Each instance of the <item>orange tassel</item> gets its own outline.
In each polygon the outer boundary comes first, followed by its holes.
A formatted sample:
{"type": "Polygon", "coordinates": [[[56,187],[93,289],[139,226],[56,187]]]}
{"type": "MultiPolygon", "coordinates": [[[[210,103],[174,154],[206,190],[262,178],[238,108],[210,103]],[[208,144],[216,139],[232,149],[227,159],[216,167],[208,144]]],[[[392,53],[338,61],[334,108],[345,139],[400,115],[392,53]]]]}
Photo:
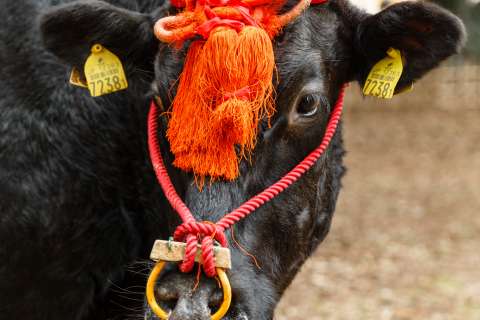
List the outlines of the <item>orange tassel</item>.
{"type": "Polygon", "coordinates": [[[174,165],[186,171],[193,171],[201,185],[207,175],[214,180],[220,178],[232,180],[239,176],[238,163],[242,157],[246,157],[253,149],[255,145],[259,122],[262,118],[271,116],[274,110],[272,77],[275,65],[272,42],[266,31],[260,28],[247,26],[239,33],[232,29],[221,27],[214,29],[206,41],[195,41],[189,49],[176,96],[173,103],[167,136],[175,157],[174,165]],[[247,89],[248,96],[236,96],[243,89],[247,89]],[[234,149],[237,145],[239,152],[234,149]]]}

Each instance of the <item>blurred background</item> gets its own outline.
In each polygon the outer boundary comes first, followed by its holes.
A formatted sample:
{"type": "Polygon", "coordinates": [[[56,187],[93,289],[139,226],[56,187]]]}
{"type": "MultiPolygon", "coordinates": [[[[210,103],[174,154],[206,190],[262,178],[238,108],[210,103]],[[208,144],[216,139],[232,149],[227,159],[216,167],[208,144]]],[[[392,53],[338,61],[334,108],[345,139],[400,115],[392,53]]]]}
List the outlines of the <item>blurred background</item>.
{"type": "MultiPolygon", "coordinates": [[[[413,91],[396,96],[390,101],[362,97],[359,86],[354,85],[349,88],[344,121],[347,172],[330,234],[291,285],[277,310],[276,320],[326,320],[387,320],[391,319],[472,320],[480,319],[480,1],[441,0],[436,2],[458,14],[467,25],[469,40],[463,54],[448,61],[415,85],[413,91]]],[[[374,14],[387,2],[379,1],[357,0],[358,4],[374,14]]]]}

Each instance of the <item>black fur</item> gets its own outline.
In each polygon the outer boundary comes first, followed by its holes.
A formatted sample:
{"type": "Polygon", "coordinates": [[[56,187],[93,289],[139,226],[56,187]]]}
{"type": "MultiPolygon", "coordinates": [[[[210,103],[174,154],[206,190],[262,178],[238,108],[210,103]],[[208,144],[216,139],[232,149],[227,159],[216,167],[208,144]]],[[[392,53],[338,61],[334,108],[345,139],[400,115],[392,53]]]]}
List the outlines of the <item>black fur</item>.
{"type": "MultiPolygon", "coordinates": [[[[81,43],[78,48],[70,47],[66,52],[79,53],[78,59],[83,59],[89,51],[89,43],[73,40],[73,36],[81,36],[85,22],[72,19],[64,20],[68,25],[55,25],[56,17],[44,15],[42,29],[39,24],[40,14],[59,1],[2,1],[0,8],[0,237],[0,319],[103,319],[108,315],[105,306],[106,294],[115,282],[122,280],[126,265],[142,256],[147,258],[143,222],[149,213],[141,203],[140,177],[149,177],[150,173],[141,172],[148,162],[144,151],[145,113],[146,97],[153,79],[153,59],[157,45],[149,32],[142,36],[138,30],[149,29],[152,20],[144,19],[129,43],[125,43],[123,38],[109,40],[113,48],[125,48],[120,53],[125,63],[130,84],[129,90],[103,98],[93,99],[85,89],[69,86],[68,79],[72,66],[65,65],[45,49],[40,31],[49,32],[48,48],[63,48],[54,44],[53,36],[63,34],[72,40],[62,39],[63,45],[81,43]],[[142,43],[133,39],[149,39],[151,43],[142,43]],[[142,49],[142,57],[138,56],[135,46],[142,49]],[[148,55],[144,48],[152,48],[148,55]],[[135,55],[141,60],[132,60],[135,55]],[[131,53],[123,57],[122,52],[131,53]]],[[[107,39],[111,34],[119,36],[114,30],[124,28],[120,14],[103,32],[104,36],[92,37],[92,41],[107,39]]],[[[121,11],[105,4],[91,1],[94,6],[121,11]]],[[[60,54],[64,61],[73,62],[76,56],[60,54]]],[[[85,10],[80,15],[90,21],[95,21],[85,10]]],[[[151,12],[160,5],[159,1],[145,9],[151,12]]],[[[152,239],[145,239],[149,247],[152,239]]]]}
{"type": "MultiPolygon", "coordinates": [[[[128,264],[146,258],[154,238],[167,238],[179,221],[163,197],[150,167],[145,145],[147,104],[154,93],[159,95],[166,106],[170,104],[186,50],[177,51],[156,41],[152,33],[153,22],[173,9],[155,0],[79,1],[19,0],[0,5],[0,91],[0,196],[0,317],[7,319],[98,319],[152,316],[148,308],[143,310],[142,292],[119,301],[114,292],[132,286],[126,269],[128,264]],[[90,98],[86,90],[69,86],[66,81],[73,65],[81,68],[92,44],[100,42],[119,56],[125,65],[130,85],[128,90],[100,98],[90,98]],[[112,308],[110,301],[120,303],[123,307],[112,308]]],[[[406,58],[406,67],[400,85],[409,84],[459,49],[464,41],[464,28],[457,18],[434,5],[405,3],[393,6],[374,16],[369,16],[343,0],[333,0],[328,3],[310,8],[274,41],[279,79],[277,86],[277,112],[269,125],[264,122],[251,163],[242,161],[240,178],[233,183],[218,182],[199,193],[190,174],[178,171],[170,165],[172,158],[162,133],[162,148],[177,189],[199,220],[214,221],[275,181],[293,167],[321,141],[329,114],[342,84],[353,79],[363,81],[370,67],[392,46],[401,49],[406,58]],[[305,94],[315,95],[322,103],[318,112],[305,118],[296,108],[305,94]]],[[[235,226],[236,239],[258,258],[262,270],[256,269],[251,260],[232,245],[234,271],[230,274],[234,295],[234,303],[227,319],[271,319],[276,303],[304,261],[328,233],[344,170],[342,162],[344,152],[340,128],[329,149],[315,167],[284,193],[235,226]]],[[[160,282],[178,299],[190,302],[173,309],[172,319],[208,319],[208,304],[216,305],[214,282],[202,281],[194,299],[188,294],[194,277],[180,274],[171,266],[160,282]]],[[[167,118],[160,118],[164,130],[167,118]]],[[[175,301],[165,301],[175,308],[175,301]]]]}

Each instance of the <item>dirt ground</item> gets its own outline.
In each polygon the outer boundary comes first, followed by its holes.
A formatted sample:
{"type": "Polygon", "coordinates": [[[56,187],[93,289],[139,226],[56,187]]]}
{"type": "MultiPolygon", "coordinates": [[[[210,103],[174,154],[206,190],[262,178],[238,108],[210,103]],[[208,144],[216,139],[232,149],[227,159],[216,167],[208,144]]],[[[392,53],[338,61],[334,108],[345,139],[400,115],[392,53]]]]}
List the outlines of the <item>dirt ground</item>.
{"type": "Polygon", "coordinates": [[[480,76],[480,72],[468,68],[459,74],[470,78],[458,83],[458,69],[444,73],[435,73],[417,85],[414,91],[400,96],[392,103],[362,99],[357,88],[351,87],[345,117],[345,141],[348,152],[346,163],[348,170],[330,234],[314,255],[306,264],[285,295],[277,311],[276,320],[325,319],[332,320],[397,319],[468,320],[480,319],[480,76]]]}

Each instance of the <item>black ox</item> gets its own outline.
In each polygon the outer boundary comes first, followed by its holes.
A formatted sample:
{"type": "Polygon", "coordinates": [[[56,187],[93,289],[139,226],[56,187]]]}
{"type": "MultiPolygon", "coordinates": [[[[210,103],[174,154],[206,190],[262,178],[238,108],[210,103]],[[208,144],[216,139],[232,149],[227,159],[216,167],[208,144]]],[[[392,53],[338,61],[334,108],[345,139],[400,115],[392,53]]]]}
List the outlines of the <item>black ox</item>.
{"type": "MultiPolygon", "coordinates": [[[[149,102],[155,94],[169,107],[186,52],[185,48],[177,51],[157,41],[152,32],[154,21],[176,10],[161,0],[62,1],[58,0],[15,0],[0,3],[0,319],[93,319],[154,318],[140,294],[122,302],[123,309],[115,305],[117,291],[143,291],[144,276],[139,283],[126,269],[129,264],[147,259],[153,240],[168,237],[180,221],[166,201],[155,180],[146,149],[146,118],[149,102]],[[81,69],[93,43],[101,43],[119,56],[124,63],[130,84],[128,90],[99,98],[91,98],[86,90],[70,86],[66,81],[73,65],[81,69]]],[[[276,112],[269,125],[263,123],[251,163],[241,163],[241,178],[231,183],[217,182],[199,192],[191,175],[171,167],[172,156],[161,131],[162,150],[176,188],[198,219],[214,221],[277,180],[321,142],[329,114],[343,83],[355,80],[363,84],[372,65],[382,58],[389,47],[399,48],[404,54],[405,68],[397,90],[409,85],[462,47],[465,37],[463,25],[455,16],[432,4],[407,2],[394,5],[375,15],[368,15],[343,0],[332,0],[325,4],[310,7],[274,41],[279,80],[276,84],[276,112]]],[[[340,127],[326,153],[310,171],[284,193],[235,226],[236,240],[258,259],[262,269],[257,269],[250,258],[231,245],[234,270],[230,274],[234,298],[227,319],[272,319],[275,306],[302,264],[327,234],[344,174],[342,136],[340,127]]],[[[172,266],[158,283],[157,298],[172,310],[171,319],[206,319],[222,298],[213,280],[202,279],[199,289],[191,293],[195,275],[182,275],[172,266]]],[[[161,128],[165,129],[167,119],[161,118],[161,128]]]]}

